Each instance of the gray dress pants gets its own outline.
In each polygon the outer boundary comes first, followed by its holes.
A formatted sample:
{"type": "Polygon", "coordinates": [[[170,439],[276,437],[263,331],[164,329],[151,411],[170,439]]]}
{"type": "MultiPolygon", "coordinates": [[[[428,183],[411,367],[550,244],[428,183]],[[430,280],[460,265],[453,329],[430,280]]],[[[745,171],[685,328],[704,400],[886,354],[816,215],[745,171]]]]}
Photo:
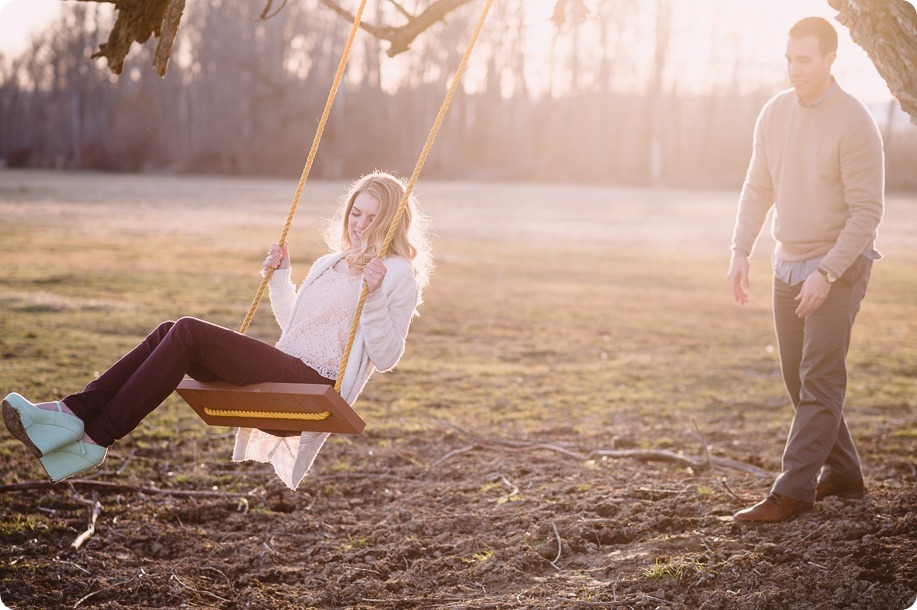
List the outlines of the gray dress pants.
{"type": "Polygon", "coordinates": [[[792,286],[775,278],[773,289],[774,317],[783,379],[795,410],[794,417],[784,450],[781,473],[771,491],[795,500],[814,502],[816,482],[828,480],[842,482],[862,479],[860,460],[843,415],[847,379],[846,360],[853,324],[867,289],[873,261],[861,255],[833,285],[822,306],[804,319],[799,319],[794,313],[799,303],[795,299],[802,287],[802,283],[792,286]]]}

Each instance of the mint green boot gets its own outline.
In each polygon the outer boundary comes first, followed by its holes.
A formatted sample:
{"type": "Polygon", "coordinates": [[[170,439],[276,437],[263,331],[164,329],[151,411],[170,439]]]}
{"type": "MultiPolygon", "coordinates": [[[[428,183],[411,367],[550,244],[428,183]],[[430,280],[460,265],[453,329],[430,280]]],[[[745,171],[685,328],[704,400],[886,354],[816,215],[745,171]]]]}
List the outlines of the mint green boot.
{"type": "Polygon", "coordinates": [[[40,457],[40,461],[51,481],[55,483],[80,473],[97,467],[103,463],[107,453],[107,448],[80,440],[40,457]]]}
{"type": "Polygon", "coordinates": [[[81,439],[84,431],[84,422],[76,416],[63,412],[62,404],[57,402],[57,411],[50,411],[39,408],[19,394],[14,392],[7,395],[2,402],[2,412],[4,423],[14,437],[21,441],[34,456],[40,457],[59,448],[70,444],[81,439]]]}

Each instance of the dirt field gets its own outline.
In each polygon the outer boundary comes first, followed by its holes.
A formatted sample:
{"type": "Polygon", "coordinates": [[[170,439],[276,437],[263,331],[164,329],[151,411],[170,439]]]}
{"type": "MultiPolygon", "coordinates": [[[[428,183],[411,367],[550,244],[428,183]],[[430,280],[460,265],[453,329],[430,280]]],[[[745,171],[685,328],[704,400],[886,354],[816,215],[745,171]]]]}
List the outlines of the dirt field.
{"type": "MultiPolygon", "coordinates": [[[[368,425],[361,437],[332,437],[299,491],[289,491],[264,464],[229,462],[233,430],[206,426],[174,396],[114,448],[101,468],[66,484],[48,485],[38,464],[5,430],[0,430],[0,599],[13,610],[73,608],[686,609],[822,609],[905,610],[917,597],[917,422],[917,197],[891,194],[879,244],[887,259],[877,264],[851,347],[847,418],[863,458],[870,493],[864,501],[828,499],[790,523],[742,529],[731,522],[732,513],[764,497],[776,472],[792,414],[779,377],[770,316],[766,236],[752,264],[752,302],[743,309],[731,303],[724,280],[736,193],[623,189],[583,186],[426,183],[418,191],[437,231],[437,273],[396,372],[373,377],[356,406],[368,425]],[[95,531],[74,548],[96,513],[95,531]]],[[[0,390],[48,400],[77,390],[162,320],[191,314],[237,328],[256,289],[262,253],[278,236],[294,186],[290,181],[0,171],[0,390]]],[[[290,240],[297,279],[323,249],[316,231],[345,185],[321,182],[308,187],[290,240]]],[[[265,303],[249,333],[272,342],[278,331],[265,303]]]]}

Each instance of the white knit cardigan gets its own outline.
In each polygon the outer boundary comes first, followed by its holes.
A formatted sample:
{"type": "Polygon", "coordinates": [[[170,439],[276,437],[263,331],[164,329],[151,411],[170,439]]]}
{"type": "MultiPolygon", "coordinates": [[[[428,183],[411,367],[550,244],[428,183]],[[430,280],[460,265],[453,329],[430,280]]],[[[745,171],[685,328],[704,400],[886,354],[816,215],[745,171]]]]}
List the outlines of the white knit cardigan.
{"type": "MultiPolygon", "coordinates": [[[[384,372],[394,368],[404,351],[406,337],[419,300],[418,288],[411,263],[404,258],[390,257],[383,260],[387,271],[381,286],[367,296],[341,387],[341,397],[350,404],[354,403],[371,375],[377,369],[384,372]]],[[[299,436],[281,437],[268,434],[258,429],[240,428],[236,436],[233,461],[253,460],[271,463],[280,479],[290,488],[295,490],[311,467],[329,433],[305,432],[299,436]]],[[[307,288],[325,271],[344,258],[343,252],[335,252],[317,259],[297,292],[292,282],[290,269],[277,269],[269,279],[270,299],[274,315],[284,333],[307,288]]]]}

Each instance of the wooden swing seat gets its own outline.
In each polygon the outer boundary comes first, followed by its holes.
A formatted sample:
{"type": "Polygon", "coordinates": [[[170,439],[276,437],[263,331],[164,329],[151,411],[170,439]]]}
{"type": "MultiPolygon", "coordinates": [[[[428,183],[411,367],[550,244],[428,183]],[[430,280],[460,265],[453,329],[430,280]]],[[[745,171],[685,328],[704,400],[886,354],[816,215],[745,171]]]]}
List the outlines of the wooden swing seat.
{"type": "Polygon", "coordinates": [[[330,432],[348,434],[361,434],[366,424],[353,409],[331,386],[319,384],[265,383],[238,386],[225,382],[204,383],[185,378],[179,385],[176,391],[207,424],[295,432],[330,432]]]}

